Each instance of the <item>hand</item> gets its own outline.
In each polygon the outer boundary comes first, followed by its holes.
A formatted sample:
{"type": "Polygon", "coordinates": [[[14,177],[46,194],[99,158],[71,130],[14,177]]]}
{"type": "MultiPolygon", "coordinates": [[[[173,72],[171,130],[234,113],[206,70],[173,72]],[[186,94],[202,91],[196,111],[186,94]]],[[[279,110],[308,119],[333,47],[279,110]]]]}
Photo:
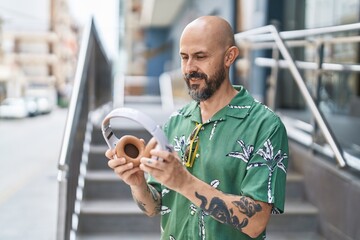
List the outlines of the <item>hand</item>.
{"type": "Polygon", "coordinates": [[[143,171],[148,173],[154,177],[157,181],[163,184],[167,187],[176,191],[180,191],[180,189],[191,181],[191,177],[192,175],[188,172],[178,156],[174,151],[173,153],[166,151],[156,149],[152,149],[150,153],[154,157],[150,158],[143,157],[140,161],[141,163],[139,167],[143,171]],[[157,161],[156,157],[159,159],[157,161]]]}
{"type": "Polygon", "coordinates": [[[126,159],[123,157],[118,158],[115,153],[115,149],[108,149],[105,154],[105,156],[109,159],[108,164],[109,167],[114,170],[115,173],[127,184],[131,186],[140,186],[147,182],[146,181],[144,176],[144,172],[138,167],[134,167],[132,162],[126,163],[126,159]]]}

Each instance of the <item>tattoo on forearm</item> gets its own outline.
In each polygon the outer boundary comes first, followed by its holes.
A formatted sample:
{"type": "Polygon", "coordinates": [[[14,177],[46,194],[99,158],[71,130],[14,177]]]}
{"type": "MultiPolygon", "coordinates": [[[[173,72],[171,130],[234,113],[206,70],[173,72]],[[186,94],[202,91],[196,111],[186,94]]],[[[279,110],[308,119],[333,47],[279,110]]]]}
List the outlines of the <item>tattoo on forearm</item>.
{"type": "Polygon", "coordinates": [[[152,186],[150,185],[148,185],[149,190],[156,205],[154,211],[154,215],[160,212],[161,210],[161,200],[159,192],[152,186]]]}
{"type": "Polygon", "coordinates": [[[243,196],[241,196],[239,201],[233,201],[232,203],[237,207],[239,211],[249,217],[249,218],[253,216],[256,212],[260,212],[262,209],[261,205],[256,203],[252,200],[247,197],[243,196]]]}
{"type": "Polygon", "coordinates": [[[249,219],[247,219],[251,217],[257,212],[261,211],[261,207],[260,205],[250,201],[247,197],[240,197],[240,201],[234,201],[232,202],[237,208],[241,213],[245,214],[248,218],[244,218],[241,222],[235,214],[234,216],[233,208],[228,208],[223,200],[217,197],[212,198],[210,202],[208,209],[206,207],[208,203],[208,199],[204,196],[200,195],[198,192],[194,192],[196,197],[201,200],[200,207],[210,215],[219,221],[223,223],[227,223],[233,226],[237,229],[240,230],[248,225],[249,219]]]}
{"type": "Polygon", "coordinates": [[[145,207],[147,205],[142,202],[136,199],[135,200],[138,206],[142,211],[146,213],[147,211],[145,207]]]}
{"type": "Polygon", "coordinates": [[[153,202],[154,200],[155,206],[152,212],[149,212],[149,209],[147,209],[146,204],[135,197],[134,193],[132,194],[135,201],[139,208],[144,212],[150,216],[154,216],[155,215],[161,211],[161,200],[160,195],[154,187],[150,185],[147,185],[146,192],[147,194],[151,194],[151,195],[153,202]]]}
{"type": "Polygon", "coordinates": [[[159,201],[159,194],[155,188],[153,186],[149,185],[148,186],[149,192],[150,192],[154,201],[157,202],[159,201]]]}

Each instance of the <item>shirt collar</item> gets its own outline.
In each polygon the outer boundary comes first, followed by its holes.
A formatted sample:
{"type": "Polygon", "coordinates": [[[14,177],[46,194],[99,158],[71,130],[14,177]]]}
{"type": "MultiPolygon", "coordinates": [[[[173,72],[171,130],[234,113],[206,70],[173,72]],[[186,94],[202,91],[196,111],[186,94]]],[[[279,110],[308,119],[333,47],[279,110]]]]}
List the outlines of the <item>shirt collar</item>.
{"type": "Polygon", "coordinates": [[[246,117],[253,106],[255,101],[254,99],[249,93],[243,86],[234,86],[236,90],[240,91],[238,93],[225,108],[227,109],[226,114],[226,115],[237,118],[244,118],[246,117]]]}
{"type": "MultiPolygon", "coordinates": [[[[232,99],[230,103],[214,115],[212,119],[208,122],[223,120],[228,116],[241,119],[245,118],[248,114],[254,103],[255,102],[253,98],[246,89],[242,86],[233,86],[238,92],[234,98],[232,99]]],[[[199,103],[193,100],[184,111],[183,114],[186,117],[191,117],[191,120],[196,122],[201,123],[201,115],[200,110],[199,103]]]]}

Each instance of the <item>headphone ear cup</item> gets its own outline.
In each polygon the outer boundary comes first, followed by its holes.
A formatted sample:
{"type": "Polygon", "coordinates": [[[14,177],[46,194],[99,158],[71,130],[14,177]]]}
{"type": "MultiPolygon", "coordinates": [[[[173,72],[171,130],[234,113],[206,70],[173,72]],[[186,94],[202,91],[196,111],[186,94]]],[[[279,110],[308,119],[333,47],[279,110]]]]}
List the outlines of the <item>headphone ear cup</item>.
{"type": "Polygon", "coordinates": [[[116,145],[115,150],[116,148],[116,153],[117,157],[125,157],[126,161],[129,162],[133,162],[134,166],[139,166],[140,164],[140,159],[144,154],[145,149],[145,145],[144,142],[134,136],[128,135],[124,135],[124,136],[120,138],[120,139],[116,145]]]}
{"type": "Polygon", "coordinates": [[[154,137],[152,137],[147,144],[144,151],[144,155],[142,156],[149,158],[151,157],[150,151],[156,147],[157,143],[156,138],[154,137]]]}

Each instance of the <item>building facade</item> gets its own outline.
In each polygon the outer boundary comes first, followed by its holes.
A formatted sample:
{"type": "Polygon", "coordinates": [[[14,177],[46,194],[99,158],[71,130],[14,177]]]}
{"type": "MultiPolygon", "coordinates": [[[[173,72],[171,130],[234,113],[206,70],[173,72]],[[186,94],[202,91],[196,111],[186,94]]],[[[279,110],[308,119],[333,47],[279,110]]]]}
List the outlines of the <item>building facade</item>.
{"type": "Polygon", "coordinates": [[[71,18],[66,0],[38,0],[30,2],[26,1],[8,2],[0,9],[0,15],[2,19],[1,33],[0,37],[1,55],[0,65],[2,70],[0,74],[0,100],[9,97],[46,97],[55,105],[60,100],[70,97],[69,87],[72,83],[76,66],[76,60],[78,49],[78,30],[73,23],[71,18]]]}

